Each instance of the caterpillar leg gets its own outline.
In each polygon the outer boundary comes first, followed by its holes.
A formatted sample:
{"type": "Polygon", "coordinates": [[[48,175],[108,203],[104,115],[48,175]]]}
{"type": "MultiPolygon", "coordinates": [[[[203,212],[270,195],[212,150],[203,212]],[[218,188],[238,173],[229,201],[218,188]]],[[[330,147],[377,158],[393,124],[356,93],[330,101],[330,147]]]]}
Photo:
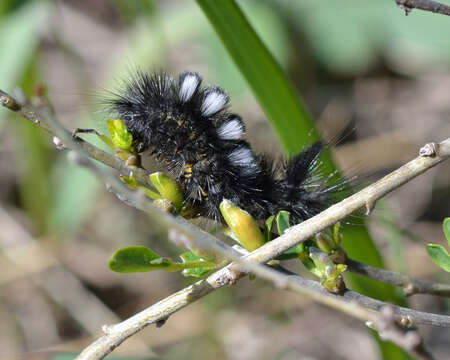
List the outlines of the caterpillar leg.
{"type": "Polygon", "coordinates": [[[111,140],[106,136],[99,133],[97,130],[89,128],[76,128],[72,133],[72,138],[76,138],[79,134],[93,134],[97,136],[101,141],[114,150],[115,150],[115,147],[111,140]]]}
{"type": "Polygon", "coordinates": [[[94,129],[88,128],[76,128],[72,133],[72,137],[76,137],[79,134],[94,134],[101,138],[103,136],[94,129]]]}

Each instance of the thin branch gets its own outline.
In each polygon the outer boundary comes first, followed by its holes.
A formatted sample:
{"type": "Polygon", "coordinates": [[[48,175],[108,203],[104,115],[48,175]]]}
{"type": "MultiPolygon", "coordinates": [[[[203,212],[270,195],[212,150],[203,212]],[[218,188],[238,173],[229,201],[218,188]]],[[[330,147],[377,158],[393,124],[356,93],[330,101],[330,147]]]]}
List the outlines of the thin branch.
{"type": "MultiPolygon", "coordinates": [[[[333,300],[324,299],[323,296],[333,297],[336,299],[345,299],[352,303],[352,306],[358,305],[377,310],[388,304],[348,290],[344,294],[338,295],[332,294],[325,290],[320,284],[315,281],[307,280],[296,274],[288,271],[280,267],[276,269],[284,275],[289,275],[289,279],[281,276],[271,268],[262,266],[251,261],[260,248],[242,258],[237,258],[238,254],[235,252],[228,252],[224,254],[235,261],[226,268],[221,270],[225,270],[225,273],[215,273],[209,278],[214,284],[217,282],[224,285],[231,284],[235,282],[243,275],[249,272],[253,273],[264,279],[272,281],[278,287],[285,288],[289,288],[308,296],[319,302],[347,313],[352,316],[361,319],[359,310],[355,312],[350,308],[340,308],[341,304],[335,304],[333,300]],[[320,293],[318,298],[316,293],[312,294],[307,291],[312,290],[320,293]],[[239,266],[244,267],[246,271],[239,271],[239,266]],[[295,281],[295,286],[291,281],[295,281]]],[[[410,309],[394,306],[397,315],[404,318],[408,318],[408,322],[447,327],[450,327],[450,316],[421,312],[410,309]]],[[[203,239],[212,238],[222,249],[216,249],[213,244],[212,248],[218,251],[229,250],[228,246],[205,232],[203,239]]],[[[117,197],[131,206],[136,206],[132,201],[128,201],[120,190],[115,190],[117,197]]],[[[196,242],[201,237],[197,237],[193,242],[197,245],[203,245],[203,241],[196,242]]],[[[189,222],[182,218],[178,218],[181,220],[192,226],[189,222]]],[[[202,232],[200,229],[193,227],[194,231],[202,232]]],[[[437,285],[445,286],[442,283],[437,285]]]]}
{"type": "Polygon", "coordinates": [[[450,157],[450,138],[438,144],[434,143],[427,144],[420,149],[420,155],[411,161],[381,179],[342,201],[333,205],[322,212],[318,215],[290,228],[285,234],[257,249],[251,255],[251,260],[264,263],[280,255],[292,247],[308,239],[317,233],[343,219],[360,209],[365,207],[368,210],[372,210],[377,200],[450,157]]]}
{"type": "MultiPolygon", "coordinates": [[[[288,277],[276,271],[252,262],[264,263],[276,257],[290,248],[343,218],[362,207],[372,208],[376,200],[449,157],[450,151],[450,139],[438,144],[429,144],[420,150],[422,155],[391,174],[360,192],[331,207],[319,215],[291,228],[289,232],[258,249],[241,259],[227,249],[225,253],[231,258],[237,260],[225,268],[187,288],[170,296],[151,307],[119,324],[104,328],[105,335],[91,345],[80,355],[80,359],[96,359],[103,358],[127,338],[151,323],[164,321],[167,317],[190,303],[218,288],[235,282],[250,270],[259,276],[273,281],[280,286],[286,287],[307,295],[320,302],[336,308],[360,319],[371,319],[373,314],[359,306],[355,306],[353,300],[365,307],[378,309],[387,304],[347,290],[343,296],[329,294],[316,282],[304,279],[298,276],[288,277]]],[[[163,214],[146,199],[131,191],[110,174],[103,172],[95,166],[104,181],[111,182],[111,186],[139,208],[143,208],[153,217],[164,218],[163,223],[174,226],[202,245],[206,244],[220,253],[224,251],[215,238],[208,234],[188,227],[176,221],[168,214],[163,214]],[[211,238],[217,242],[210,243],[211,238]]],[[[416,322],[445,326],[450,326],[450,317],[442,315],[424,313],[399,307],[394,307],[397,315],[414,318],[416,322]]],[[[20,112],[20,107],[11,97],[3,93],[0,103],[14,111],[20,112]]],[[[67,131],[59,132],[55,130],[65,143],[70,144],[71,138],[67,131]]],[[[83,162],[85,161],[83,148],[77,149],[76,144],[72,144],[83,162]]]]}
{"type": "Polygon", "coordinates": [[[450,6],[434,1],[430,0],[395,0],[397,5],[405,11],[407,16],[412,9],[418,9],[435,13],[446,15],[450,15],[450,6]]]}
{"type": "MultiPolygon", "coordinates": [[[[190,286],[171,295],[139,313],[118,324],[103,327],[104,335],[86,348],[76,360],[85,360],[102,359],[129,337],[151,324],[166,320],[169,316],[213,291],[222,287],[227,283],[226,279],[230,276],[228,268],[223,268],[206,279],[201,280],[190,286]]],[[[257,275],[273,281],[278,287],[292,290],[308,296],[319,302],[335,308],[337,303],[339,310],[365,321],[369,320],[376,324],[377,314],[368,312],[364,307],[379,310],[388,304],[384,302],[367,297],[352,291],[347,291],[342,295],[329,294],[318,282],[306,279],[292,273],[276,271],[264,266],[264,276],[260,269],[255,271],[257,275]]],[[[417,323],[445,326],[450,326],[450,317],[441,315],[425,313],[393,305],[394,313],[409,319],[414,318],[417,323]]]]}
{"type": "Polygon", "coordinates": [[[416,358],[422,360],[434,360],[433,356],[425,346],[422,339],[417,331],[417,330],[405,330],[404,327],[400,326],[396,320],[395,316],[395,312],[392,306],[384,306],[381,310],[374,323],[372,324],[378,332],[381,339],[391,341],[410,353],[416,358]]]}
{"type": "Polygon", "coordinates": [[[450,285],[438,283],[431,281],[419,279],[415,279],[409,276],[374,267],[348,258],[346,262],[349,271],[360,275],[386,283],[403,288],[405,295],[410,296],[416,294],[428,294],[446,297],[450,297],[450,285]]]}

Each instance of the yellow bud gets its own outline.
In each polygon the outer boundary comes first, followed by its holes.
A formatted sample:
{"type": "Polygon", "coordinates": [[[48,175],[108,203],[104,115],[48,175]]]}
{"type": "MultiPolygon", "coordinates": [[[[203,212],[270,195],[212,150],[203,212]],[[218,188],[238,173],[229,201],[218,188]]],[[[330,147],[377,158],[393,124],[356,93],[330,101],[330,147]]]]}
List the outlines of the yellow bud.
{"type": "Polygon", "coordinates": [[[263,234],[255,220],[249,213],[241,209],[228,200],[224,199],[220,205],[220,210],[227,224],[233,233],[242,245],[244,247],[249,251],[253,251],[261,246],[265,243],[263,234]]]}

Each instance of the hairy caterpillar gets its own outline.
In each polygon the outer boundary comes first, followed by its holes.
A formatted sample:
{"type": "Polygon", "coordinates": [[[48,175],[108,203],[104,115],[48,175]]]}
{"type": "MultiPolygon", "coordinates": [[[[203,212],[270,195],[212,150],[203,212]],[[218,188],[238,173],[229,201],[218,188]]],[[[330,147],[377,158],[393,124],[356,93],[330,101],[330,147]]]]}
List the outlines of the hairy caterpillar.
{"type": "Polygon", "coordinates": [[[162,162],[176,178],[183,188],[187,200],[197,211],[197,215],[223,221],[219,208],[221,201],[226,198],[248,212],[258,220],[263,220],[283,209],[290,212],[292,224],[298,223],[317,214],[330,204],[333,191],[333,187],[328,187],[325,179],[314,173],[318,166],[318,158],[324,146],[320,141],[308,147],[291,159],[286,161],[276,170],[273,162],[264,156],[254,154],[248,142],[241,139],[245,131],[245,127],[240,116],[227,111],[229,96],[222,88],[201,86],[202,79],[197,73],[185,72],[175,79],[163,73],[149,74],[138,70],[134,75],[125,81],[122,88],[106,101],[111,112],[118,118],[122,120],[133,137],[138,153],[149,149],[158,161],[162,162]]]}

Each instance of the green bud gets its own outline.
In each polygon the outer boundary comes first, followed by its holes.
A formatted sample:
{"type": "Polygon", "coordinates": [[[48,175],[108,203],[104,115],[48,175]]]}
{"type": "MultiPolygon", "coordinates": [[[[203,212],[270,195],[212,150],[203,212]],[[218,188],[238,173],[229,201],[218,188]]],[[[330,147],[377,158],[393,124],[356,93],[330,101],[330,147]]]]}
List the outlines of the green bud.
{"type": "Polygon", "coordinates": [[[107,120],[107,127],[110,134],[111,139],[114,145],[118,148],[122,150],[131,151],[132,141],[133,143],[132,135],[128,131],[126,127],[120,119],[116,119],[112,120],[107,120]]]}
{"type": "MultiPolygon", "coordinates": [[[[340,273],[336,276],[330,276],[326,277],[321,280],[321,285],[328,291],[332,293],[338,294],[342,292],[345,288],[345,285],[343,277],[340,273]]],[[[346,269],[342,270],[343,271],[346,269]]]]}
{"type": "Polygon", "coordinates": [[[334,264],[330,257],[325,253],[314,247],[310,247],[309,250],[309,256],[313,261],[316,266],[317,269],[323,274],[325,274],[326,268],[327,266],[331,266],[334,265],[334,264]]]}
{"type": "Polygon", "coordinates": [[[340,233],[341,224],[342,223],[338,222],[334,225],[333,230],[333,238],[335,245],[334,249],[335,248],[338,248],[342,243],[343,237],[341,231],[340,233]]]}
{"type": "Polygon", "coordinates": [[[220,205],[220,210],[227,224],[233,233],[242,245],[244,247],[249,251],[253,251],[261,246],[265,243],[263,234],[255,220],[249,213],[241,209],[228,200],[224,199],[220,205]]]}
{"type": "Polygon", "coordinates": [[[183,205],[183,193],[179,184],[174,180],[165,174],[161,172],[155,172],[149,176],[150,180],[160,194],[162,198],[166,199],[171,201],[176,212],[180,211],[183,205]]]}
{"type": "Polygon", "coordinates": [[[328,254],[331,253],[334,247],[334,242],[329,235],[323,232],[319,232],[319,233],[315,235],[315,240],[317,245],[320,250],[328,254]]]}
{"type": "Polygon", "coordinates": [[[138,189],[138,184],[134,176],[129,176],[129,177],[121,175],[120,174],[120,179],[126,184],[127,184],[129,188],[134,190],[138,189]]]}
{"type": "Polygon", "coordinates": [[[139,166],[140,162],[140,157],[128,151],[120,150],[116,150],[115,153],[117,157],[124,161],[127,166],[139,166]]]}
{"type": "Polygon", "coordinates": [[[333,262],[339,264],[343,264],[345,263],[347,259],[347,255],[345,251],[342,247],[338,247],[338,248],[332,251],[329,255],[333,262]]]}
{"type": "Polygon", "coordinates": [[[339,293],[345,289],[345,284],[343,280],[342,273],[346,270],[347,266],[342,264],[335,264],[329,256],[325,253],[313,247],[309,247],[309,256],[313,261],[317,271],[319,278],[320,276],[322,286],[329,291],[333,293],[339,293]]]}

